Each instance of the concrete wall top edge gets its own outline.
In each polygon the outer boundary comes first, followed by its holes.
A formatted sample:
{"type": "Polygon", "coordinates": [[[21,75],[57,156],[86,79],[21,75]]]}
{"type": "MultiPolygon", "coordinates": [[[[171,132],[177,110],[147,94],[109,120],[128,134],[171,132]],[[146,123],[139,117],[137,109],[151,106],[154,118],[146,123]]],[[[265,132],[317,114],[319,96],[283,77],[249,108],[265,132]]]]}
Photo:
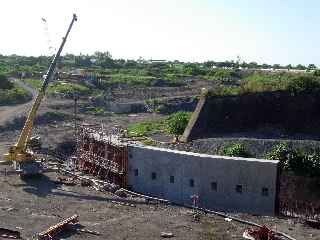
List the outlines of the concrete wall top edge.
{"type": "Polygon", "coordinates": [[[200,153],[189,152],[176,150],[164,148],[155,147],[151,146],[147,146],[139,144],[128,144],[129,148],[131,146],[137,148],[153,150],[159,151],[168,152],[176,154],[185,155],[195,156],[199,157],[216,159],[235,160],[241,161],[258,162],[262,162],[268,164],[274,164],[276,165],[280,162],[277,160],[271,160],[263,159],[251,158],[235,157],[216,155],[212,155],[200,153]]]}

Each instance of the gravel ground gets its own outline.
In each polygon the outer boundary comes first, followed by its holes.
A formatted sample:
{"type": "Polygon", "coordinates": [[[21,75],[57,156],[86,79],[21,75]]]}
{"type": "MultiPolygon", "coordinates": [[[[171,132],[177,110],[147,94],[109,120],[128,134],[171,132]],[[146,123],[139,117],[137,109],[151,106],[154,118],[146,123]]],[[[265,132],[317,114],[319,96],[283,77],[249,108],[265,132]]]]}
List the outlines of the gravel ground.
{"type": "MultiPolygon", "coordinates": [[[[210,215],[200,215],[200,221],[194,221],[193,212],[186,208],[159,204],[146,204],[141,199],[131,198],[121,200],[108,193],[97,192],[90,187],[83,187],[79,185],[69,186],[62,185],[55,182],[56,174],[52,172],[37,178],[23,180],[13,173],[5,177],[3,173],[4,166],[1,166],[0,187],[0,226],[20,231],[23,237],[27,239],[31,238],[34,234],[42,231],[65,218],[78,213],[81,226],[88,229],[100,232],[101,236],[84,233],[78,234],[72,231],[64,231],[59,238],[68,239],[161,239],[160,232],[170,232],[174,234],[174,239],[241,239],[243,231],[249,227],[233,221],[229,222],[220,217],[210,215]],[[130,206],[120,204],[124,202],[130,202],[130,206]]],[[[239,217],[265,224],[271,228],[283,231],[299,239],[320,239],[320,230],[311,229],[291,219],[284,219],[269,217],[261,217],[243,214],[236,214],[239,217]]]]}

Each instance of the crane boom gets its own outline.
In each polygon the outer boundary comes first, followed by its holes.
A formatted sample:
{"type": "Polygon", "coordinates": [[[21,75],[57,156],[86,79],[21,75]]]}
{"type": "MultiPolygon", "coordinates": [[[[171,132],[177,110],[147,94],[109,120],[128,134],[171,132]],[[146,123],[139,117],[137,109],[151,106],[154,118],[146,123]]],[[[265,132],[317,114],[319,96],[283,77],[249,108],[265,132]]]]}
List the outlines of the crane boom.
{"type": "Polygon", "coordinates": [[[5,155],[5,159],[9,161],[13,161],[22,163],[23,162],[34,161],[35,159],[32,153],[27,151],[27,143],[30,137],[32,130],[34,120],[36,116],[37,111],[45,95],[46,90],[50,81],[52,80],[57,63],[66,41],[74,22],[78,20],[76,14],[73,14],[73,17],[66,34],[63,38],[60,46],[51,63],[45,76],[44,76],[42,85],[35,99],[27,118],[18,140],[14,146],[10,147],[9,152],[5,155]]]}

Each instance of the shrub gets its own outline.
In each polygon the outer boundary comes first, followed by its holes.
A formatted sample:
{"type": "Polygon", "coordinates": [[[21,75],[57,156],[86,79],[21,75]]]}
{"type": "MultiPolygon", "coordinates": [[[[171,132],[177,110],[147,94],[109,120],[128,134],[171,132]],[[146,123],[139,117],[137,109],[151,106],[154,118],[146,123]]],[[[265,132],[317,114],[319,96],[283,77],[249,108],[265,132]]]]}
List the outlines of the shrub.
{"type": "Polygon", "coordinates": [[[8,80],[7,76],[3,74],[0,74],[0,89],[10,89],[14,87],[14,84],[8,80]]]}
{"type": "Polygon", "coordinates": [[[191,116],[191,113],[189,112],[180,111],[175,113],[174,113],[169,116],[166,121],[166,127],[168,132],[176,136],[182,135],[188,123],[191,116]]]}
{"type": "Polygon", "coordinates": [[[157,113],[161,112],[160,111],[163,107],[163,102],[162,104],[161,100],[155,98],[153,99],[148,99],[143,102],[145,102],[145,106],[148,112],[157,113]]]}
{"type": "Polygon", "coordinates": [[[320,70],[315,70],[313,74],[314,76],[319,77],[320,75],[320,70]]]}
{"type": "Polygon", "coordinates": [[[88,113],[98,116],[102,116],[107,115],[107,114],[104,108],[100,107],[94,107],[89,109],[88,108],[88,113]]]}
{"type": "Polygon", "coordinates": [[[251,155],[245,148],[242,144],[233,144],[229,146],[224,148],[223,150],[223,154],[227,156],[236,157],[250,157],[251,155]]]}
{"type": "Polygon", "coordinates": [[[320,175],[320,149],[317,149],[312,153],[308,155],[309,171],[309,175],[312,177],[319,177],[320,175]]]}
{"type": "Polygon", "coordinates": [[[320,84],[318,80],[317,82],[317,79],[311,76],[300,76],[294,78],[290,81],[288,83],[286,88],[291,92],[294,93],[298,94],[301,93],[315,93],[320,91],[320,84]]]}
{"type": "Polygon", "coordinates": [[[153,140],[149,138],[147,138],[141,141],[144,145],[151,146],[156,146],[156,142],[153,140]]]}
{"type": "Polygon", "coordinates": [[[290,152],[290,149],[287,144],[281,143],[272,148],[271,152],[267,153],[266,155],[266,159],[275,160],[279,160],[280,162],[281,168],[285,169],[288,168],[288,156],[290,152]]]}
{"type": "Polygon", "coordinates": [[[293,149],[289,148],[287,144],[280,143],[273,148],[266,156],[267,159],[275,160],[279,160],[281,169],[293,171],[296,175],[315,177],[320,176],[320,150],[316,150],[310,154],[305,153],[298,149],[293,149]]]}
{"type": "Polygon", "coordinates": [[[310,163],[310,161],[308,161],[308,155],[304,154],[302,151],[294,149],[293,149],[289,151],[287,163],[288,163],[288,169],[292,171],[296,174],[298,175],[305,176],[309,175],[310,163]]]}
{"type": "Polygon", "coordinates": [[[239,95],[240,93],[240,88],[238,87],[231,87],[219,86],[215,88],[210,90],[208,93],[209,96],[232,96],[239,95]]]}
{"type": "Polygon", "coordinates": [[[207,73],[207,75],[205,77],[206,79],[211,80],[222,80],[222,81],[226,80],[230,80],[238,78],[240,78],[240,75],[236,72],[234,70],[224,69],[216,69],[207,73]]]}
{"type": "Polygon", "coordinates": [[[48,89],[48,93],[51,94],[59,93],[63,94],[67,97],[73,97],[74,95],[74,93],[76,93],[81,96],[85,95],[89,95],[91,92],[91,90],[87,87],[83,85],[72,83],[68,83],[59,82],[51,84],[48,89]]]}
{"type": "Polygon", "coordinates": [[[32,97],[30,93],[26,90],[23,88],[16,86],[12,87],[14,88],[8,89],[0,89],[0,105],[15,104],[23,103],[28,101],[32,99],[32,97]]]}

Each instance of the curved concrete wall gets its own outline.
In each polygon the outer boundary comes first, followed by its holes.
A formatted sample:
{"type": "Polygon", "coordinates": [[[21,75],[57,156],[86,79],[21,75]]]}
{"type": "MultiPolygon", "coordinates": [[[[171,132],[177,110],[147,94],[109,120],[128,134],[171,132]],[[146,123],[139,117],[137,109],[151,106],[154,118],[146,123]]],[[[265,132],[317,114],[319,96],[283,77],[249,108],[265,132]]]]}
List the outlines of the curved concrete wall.
{"type": "Polygon", "coordinates": [[[135,191],[167,199],[179,204],[192,205],[191,195],[199,195],[199,207],[229,211],[244,212],[267,215],[272,215],[276,213],[277,209],[277,187],[278,161],[272,161],[259,159],[218,156],[186,152],[152,147],[133,145],[129,145],[128,149],[129,153],[128,164],[128,183],[135,191]]]}

